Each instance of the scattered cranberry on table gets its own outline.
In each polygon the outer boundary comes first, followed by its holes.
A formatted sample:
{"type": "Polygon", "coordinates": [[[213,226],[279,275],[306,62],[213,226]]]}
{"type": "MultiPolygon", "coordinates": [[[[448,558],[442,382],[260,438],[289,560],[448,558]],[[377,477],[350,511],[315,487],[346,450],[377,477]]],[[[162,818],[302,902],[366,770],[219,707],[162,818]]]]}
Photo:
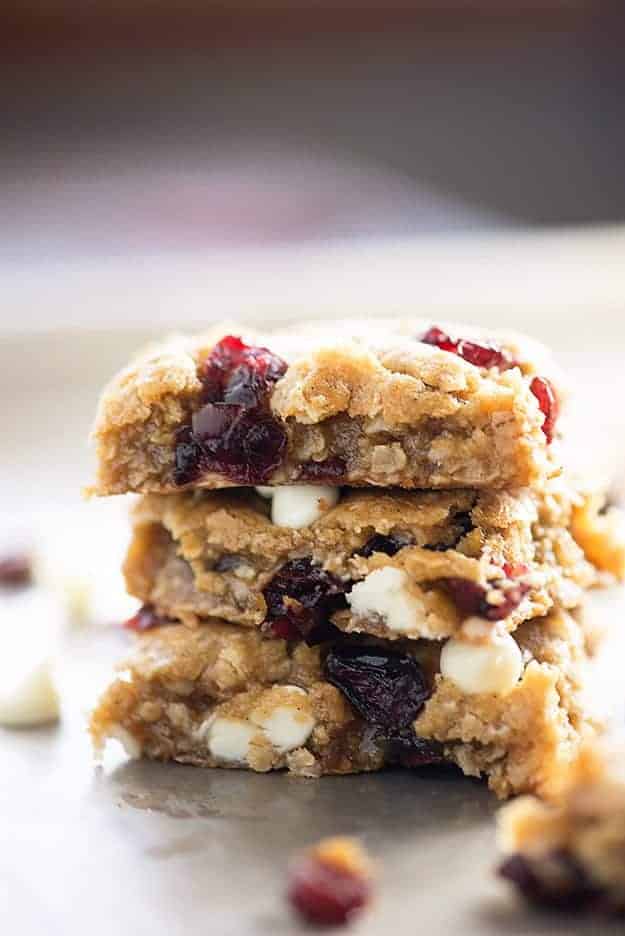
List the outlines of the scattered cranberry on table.
{"type": "Polygon", "coordinates": [[[336,837],[323,840],[310,850],[302,854],[294,860],[289,869],[287,896],[289,902],[294,909],[306,922],[320,927],[346,925],[368,905],[372,897],[373,872],[371,863],[366,853],[356,839],[336,837]]]}
{"type": "Polygon", "coordinates": [[[23,554],[7,555],[0,559],[0,588],[9,589],[15,589],[30,586],[33,582],[33,576],[32,559],[27,555],[23,554]]]}

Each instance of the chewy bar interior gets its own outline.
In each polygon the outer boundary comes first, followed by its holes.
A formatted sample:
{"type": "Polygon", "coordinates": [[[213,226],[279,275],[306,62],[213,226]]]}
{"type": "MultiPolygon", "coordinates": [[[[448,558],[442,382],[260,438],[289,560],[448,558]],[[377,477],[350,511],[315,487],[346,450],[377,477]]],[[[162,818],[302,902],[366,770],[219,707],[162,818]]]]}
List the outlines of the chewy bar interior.
{"type": "Polygon", "coordinates": [[[599,743],[595,740],[584,744],[576,757],[563,772],[556,787],[550,791],[544,802],[526,796],[502,809],[498,817],[501,844],[507,855],[499,869],[500,875],[514,886],[525,899],[539,907],[570,912],[595,912],[624,915],[625,904],[625,748],[613,742],[599,743]]]}
{"type": "Polygon", "coordinates": [[[439,489],[466,487],[498,489],[534,485],[556,470],[553,441],[557,434],[561,392],[553,380],[553,366],[543,348],[514,336],[481,334],[463,326],[443,329],[423,321],[334,324],[259,335],[231,325],[192,339],[174,338],[143,353],[112,381],[102,395],[94,431],[97,453],[97,477],[91,492],[102,495],[130,492],[167,494],[185,489],[253,485],[320,484],[439,489]]]}
{"type": "Polygon", "coordinates": [[[111,737],[123,742],[130,755],[212,767],[235,767],[263,771],[284,768],[295,774],[312,777],[377,770],[390,763],[410,767],[446,763],[458,765],[465,774],[485,777],[500,798],[517,792],[547,792],[580,746],[596,730],[582,703],[589,657],[584,628],[567,612],[561,610],[519,626],[513,635],[502,635],[499,648],[474,646],[484,678],[483,692],[461,686],[441,670],[441,642],[422,640],[390,644],[370,638],[341,636],[315,646],[267,637],[260,632],[213,620],[195,628],[152,620],[152,627],[140,635],[135,653],[124,665],[124,674],[105,693],[91,720],[91,733],[98,749],[111,737]]]}
{"type": "Polygon", "coordinates": [[[207,617],[218,617],[289,639],[321,640],[329,626],[388,639],[461,637],[477,627],[483,635],[498,629],[514,630],[522,620],[542,616],[554,605],[573,609],[581,604],[586,589],[601,582],[609,571],[621,577],[625,572],[625,547],[618,550],[607,533],[600,535],[607,516],[601,513],[601,501],[559,478],[546,484],[540,494],[468,491],[416,492],[289,486],[263,489],[261,495],[249,490],[145,496],[135,507],[133,537],[124,567],[128,591],[162,616],[180,619],[192,625],[207,617]]]}

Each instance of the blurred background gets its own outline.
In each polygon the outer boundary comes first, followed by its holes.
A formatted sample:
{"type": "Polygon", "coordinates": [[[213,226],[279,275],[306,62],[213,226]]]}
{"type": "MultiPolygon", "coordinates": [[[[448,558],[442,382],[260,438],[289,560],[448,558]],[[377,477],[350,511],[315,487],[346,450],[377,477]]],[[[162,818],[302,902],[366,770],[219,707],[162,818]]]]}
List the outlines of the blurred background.
{"type": "Polygon", "coordinates": [[[600,295],[620,304],[622,245],[618,226],[625,218],[625,106],[624,5],[621,0],[181,0],[4,0],[0,14],[2,146],[0,150],[0,250],[3,330],[204,321],[247,305],[259,317],[288,314],[299,295],[321,314],[337,303],[344,309],[381,290],[390,305],[413,301],[533,304],[539,295],[564,305],[600,295]],[[365,290],[361,281],[376,270],[365,290]]]}

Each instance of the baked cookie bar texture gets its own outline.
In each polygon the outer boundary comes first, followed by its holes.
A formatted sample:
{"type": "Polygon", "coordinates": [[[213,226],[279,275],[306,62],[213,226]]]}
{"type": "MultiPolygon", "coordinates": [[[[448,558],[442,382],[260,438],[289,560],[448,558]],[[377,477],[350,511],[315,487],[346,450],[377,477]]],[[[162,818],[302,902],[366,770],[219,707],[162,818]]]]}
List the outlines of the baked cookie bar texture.
{"type": "Polygon", "coordinates": [[[385,320],[311,325],[259,335],[229,324],[195,338],[173,338],[141,354],[105,388],[94,429],[97,452],[96,495],[139,493],[133,512],[133,534],[124,569],[128,589],[144,606],[126,626],[136,632],[137,647],[92,714],[91,732],[97,749],[114,737],[133,755],[218,768],[279,769],[310,777],[381,769],[384,765],[454,764],[469,776],[485,776],[498,797],[527,792],[547,796],[598,726],[586,704],[586,681],[596,635],[577,613],[589,588],[625,577],[625,539],[621,514],[563,473],[557,457],[563,387],[544,348],[507,334],[483,335],[463,326],[385,320]]]}
{"type": "Polygon", "coordinates": [[[519,792],[548,792],[584,740],[597,728],[585,713],[583,697],[589,654],[584,627],[563,609],[519,626],[513,636],[502,637],[502,648],[475,644],[476,657],[445,667],[439,642],[423,640],[390,644],[372,638],[344,637],[317,645],[265,637],[261,632],[214,620],[195,628],[163,623],[139,635],[137,648],[92,715],[91,732],[98,749],[111,737],[120,740],[131,755],[207,766],[240,767],[261,771],[287,767],[294,774],[309,776],[376,770],[389,763],[410,767],[443,762],[455,764],[471,776],[484,776],[500,798],[519,792]],[[478,684],[471,685],[471,674],[479,670],[478,684]],[[464,680],[451,677],[464,672],[464,680]]]}
{"type": "Polygon", "coordinates": [[[584,744],[576,757],[562,773],[559,783],[551,789],[544,801],[524,796],[501,810],[498,819],[501,845],[507,855],[499,870],[502,877],[511,882],[526,899],[539,906],[569,911],[591,911],[623,914],[625,910],[625,749],[595,740],[584,744]]]}
{"type": "Polygon", "coordinates": [[[102,396],[94,430],[97,452],[97,477],[91,492],[102,495],[130,492],[169,493],[192,487],[217,488],[252,484],[321,483],[433,489],[468,487],[495,489],[536,484],[555,470],[554,445],[561,392],[553,376],[553,367],[543,348],[509,335],[485,336],[463,326],[445,330],[417,320],[405,323],[391,321],[327,325],[259,335],[229,324],[193,339],[174,338],[143,353],[109,383],[102,396]]]}
{"type": "Polygon", "coordinates": [[[217,617],[287,639],[324,640],[330,624],[347,633],[363,633],[392,640],[423,638],[436,639],[515,629],[524,620],[543,616],[554,606],[571,609],[580,605],[586,589],[625,573],[625,547],[621,515],[603,513],[602,500],[560,477],[549,482],[537,493],[526,489],[516,493],[468,491],[413,492],[290,486],[255,491],[193,492],[167,496],[146,495],[135,506],[133,537],[124,567],[128,591],[163,617],[177,618],[192,626],[206,618],[217,617]]]}

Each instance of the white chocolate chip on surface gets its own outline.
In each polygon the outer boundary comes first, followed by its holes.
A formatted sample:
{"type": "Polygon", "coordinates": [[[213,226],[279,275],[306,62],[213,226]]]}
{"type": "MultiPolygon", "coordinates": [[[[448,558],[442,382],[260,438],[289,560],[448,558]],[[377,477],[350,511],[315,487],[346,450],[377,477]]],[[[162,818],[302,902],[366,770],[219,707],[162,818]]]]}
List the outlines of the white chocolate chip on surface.
{"type": "Polygon", "coordinates": [[[53,681],[51,664],[49,660],[39,660],[25,671],[11,684],[0,691],[0,724],[10,727],[28,727],[49,723],[58,719],[60,710],[59,697],[53,681]]]}
{"type": "Polygon", "coordinates": [[[406,587],[408,579],[404,570],[388,566],[373,571],[360,582],[356,583],[346,597],[353,613],[358,616],[365,618],[372,615],[378,615],[383,618],[389,629],[400,632],[412,630],[425,615],[425,609],[422,602],[410,593],[406,587]]]}
{"type": "Polygon", "coordinates": [[[462,691],[468,694],[486,693],[505,694],[513,688],[520,678],[523,668],[523,662],[520,648],[512,636],[507,633],[493,635],[488,642],[472,643],[454,638],[449,639],[442,648],[440,662],[441,673],[462,691]]]}
{"type": "Polygon", "coordinates": [[[299,528],[307,526],[319,519],[325,511],[337,504],[339,497],[339,491],[338,487],[308,485],[277,486],[273,491],[271,517],[274,524],[282,527],[299,528]]]}
{"type": "Polygon", "coordinates": [[[251,718],[265,733],[269,741],[276,750],[281,753],[292,751],[305,744],[313,730],[315,722],[306,691],[294,686],[275,687],[266,694],[260,706],[251,713],[251,718]],[[276,704],[272,705],[273,700],[276,704]]]}
{"type": "Polygon", "coordinates": [[[270,486],[256,486],[255,490],[258,495],[266,499],[269,499],[273,497],[274,492],[276,489],[270,486]]]}
{"type": "Polygon", "coordinates": [[[60,712],[59,697],[54,682],[52,660],[55,655],[55,645],[63,627],[63,616],[60,605],[55,597],[36,585],[4,593],[0,597],[0,623],[4,639],[0,663],[0,724],[13,727],[35,726],[56,720],[60,712]]]}
{"type": "Polygon", "coordinates": [[[248,757],[249,747],[253,737],[258,733],[258,728],[242,719],[222,716],[216,716],[207,727],[206,738],[210,754],[217,759],[232,763],[245,763],[248,757]]]}

